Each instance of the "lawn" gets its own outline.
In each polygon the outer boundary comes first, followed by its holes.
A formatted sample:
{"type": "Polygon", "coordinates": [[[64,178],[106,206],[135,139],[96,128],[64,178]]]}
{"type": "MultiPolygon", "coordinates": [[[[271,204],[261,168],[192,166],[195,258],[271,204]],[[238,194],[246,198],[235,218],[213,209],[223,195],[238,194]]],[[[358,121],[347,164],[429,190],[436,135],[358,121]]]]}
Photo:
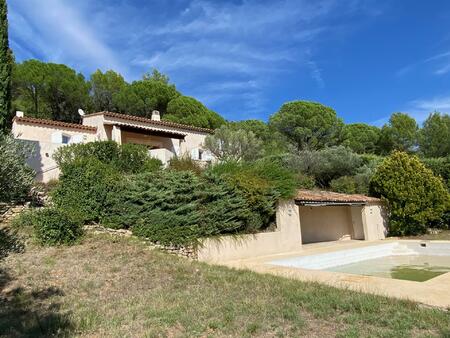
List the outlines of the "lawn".
{"type": "Polygon", "coordinates": [[[0,316],[0,335],[16,337],[31,336],[122,337],[298,337],[412,337],[450,336],[450,312],[424,308],[410,302],[400,301],[272,276],[208,265],[183,259],[150,249],[136,239],[111,237],[107,235],[88,235],[82,243],[71,247],[43,248],[28,243],[25,253],[10,255],[0,263],[0,287],[1,293],[0,316]]]}

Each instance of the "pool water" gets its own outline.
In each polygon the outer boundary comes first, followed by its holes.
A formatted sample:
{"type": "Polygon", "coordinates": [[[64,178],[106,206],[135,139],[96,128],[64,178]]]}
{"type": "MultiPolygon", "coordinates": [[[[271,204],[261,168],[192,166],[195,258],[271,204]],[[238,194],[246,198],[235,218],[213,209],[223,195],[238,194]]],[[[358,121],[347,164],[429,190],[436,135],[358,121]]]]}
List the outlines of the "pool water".
{"type": "Polygon", "coordinates": [[[421,242],[411,241],[401,242],[399,241],[359,247],[355,248],[330,251],[323,253],[309,254],[273,260],[267,263],[274,265],[287,267],[327,271],[363,275],[423,282],[431,279],[443,274],[450,272],[450,242],[421,242]]]}
{"type": "Polygon", "coordinates": [[[353,274],[375,276],[389,278],[422,282],[433,278],[445,273],[450,272],[450,258],[447,256],[433,256],[419,255],[397,256],[393,255],[379,258],[371,259],[349,264],[332,267],[325,269],[327,271],[348,273],[353,274]]]}

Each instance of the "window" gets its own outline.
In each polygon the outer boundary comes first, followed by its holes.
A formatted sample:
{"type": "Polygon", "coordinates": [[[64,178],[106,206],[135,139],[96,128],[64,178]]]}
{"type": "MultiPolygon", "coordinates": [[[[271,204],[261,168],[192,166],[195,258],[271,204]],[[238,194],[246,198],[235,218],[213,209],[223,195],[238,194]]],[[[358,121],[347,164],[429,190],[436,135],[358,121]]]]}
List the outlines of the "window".
{"type": "Polygon", "coordinates": [[[66,135],[62,135],[62,144],[69,144],[70,140],[70,136],[66,135]]]}
{"type": "Polygon", "coordinates": [[[203,160],[203,150],[199,149],[198,152],[198,160],[201,160],[199,161],[203,160]]]}

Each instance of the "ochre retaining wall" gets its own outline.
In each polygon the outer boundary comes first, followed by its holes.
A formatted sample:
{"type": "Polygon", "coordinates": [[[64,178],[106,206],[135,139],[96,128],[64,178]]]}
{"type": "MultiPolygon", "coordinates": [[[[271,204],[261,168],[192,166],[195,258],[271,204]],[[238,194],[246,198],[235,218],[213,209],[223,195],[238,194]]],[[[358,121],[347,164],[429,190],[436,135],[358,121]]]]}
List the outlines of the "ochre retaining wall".
{"type": "Polygon", "coordinates": [[[286,201],[280,203],[277,209],[276,219],[277,225],[277,230],[272,232],[235,236],[223,236],[217,239],[208,239],[204,240],[203,245],[197,249],[197,254],[198,260],[202,261],[213,262],[243,259],[298,250],[301,249],[301,241],[299,209],[294,201],[286,201]]]}

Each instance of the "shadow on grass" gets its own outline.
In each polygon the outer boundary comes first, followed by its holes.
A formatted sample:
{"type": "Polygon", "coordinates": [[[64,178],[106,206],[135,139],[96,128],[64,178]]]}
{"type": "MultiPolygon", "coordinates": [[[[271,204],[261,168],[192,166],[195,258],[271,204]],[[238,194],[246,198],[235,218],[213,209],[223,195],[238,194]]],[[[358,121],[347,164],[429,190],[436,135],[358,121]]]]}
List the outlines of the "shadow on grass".
{"type": "Polygon", "coordinates": [[[31,291],[27,291],[21,287],[14,287],[13,279],[8,272],[0,268],[0,337],[47,337],[56,336],[60,337],[67,336],[73,331],[73,326],[67,315],[60,313],[60,307],[57,297],[63,296],[63,292],[58,288],[52,287],[31,291]]]}

